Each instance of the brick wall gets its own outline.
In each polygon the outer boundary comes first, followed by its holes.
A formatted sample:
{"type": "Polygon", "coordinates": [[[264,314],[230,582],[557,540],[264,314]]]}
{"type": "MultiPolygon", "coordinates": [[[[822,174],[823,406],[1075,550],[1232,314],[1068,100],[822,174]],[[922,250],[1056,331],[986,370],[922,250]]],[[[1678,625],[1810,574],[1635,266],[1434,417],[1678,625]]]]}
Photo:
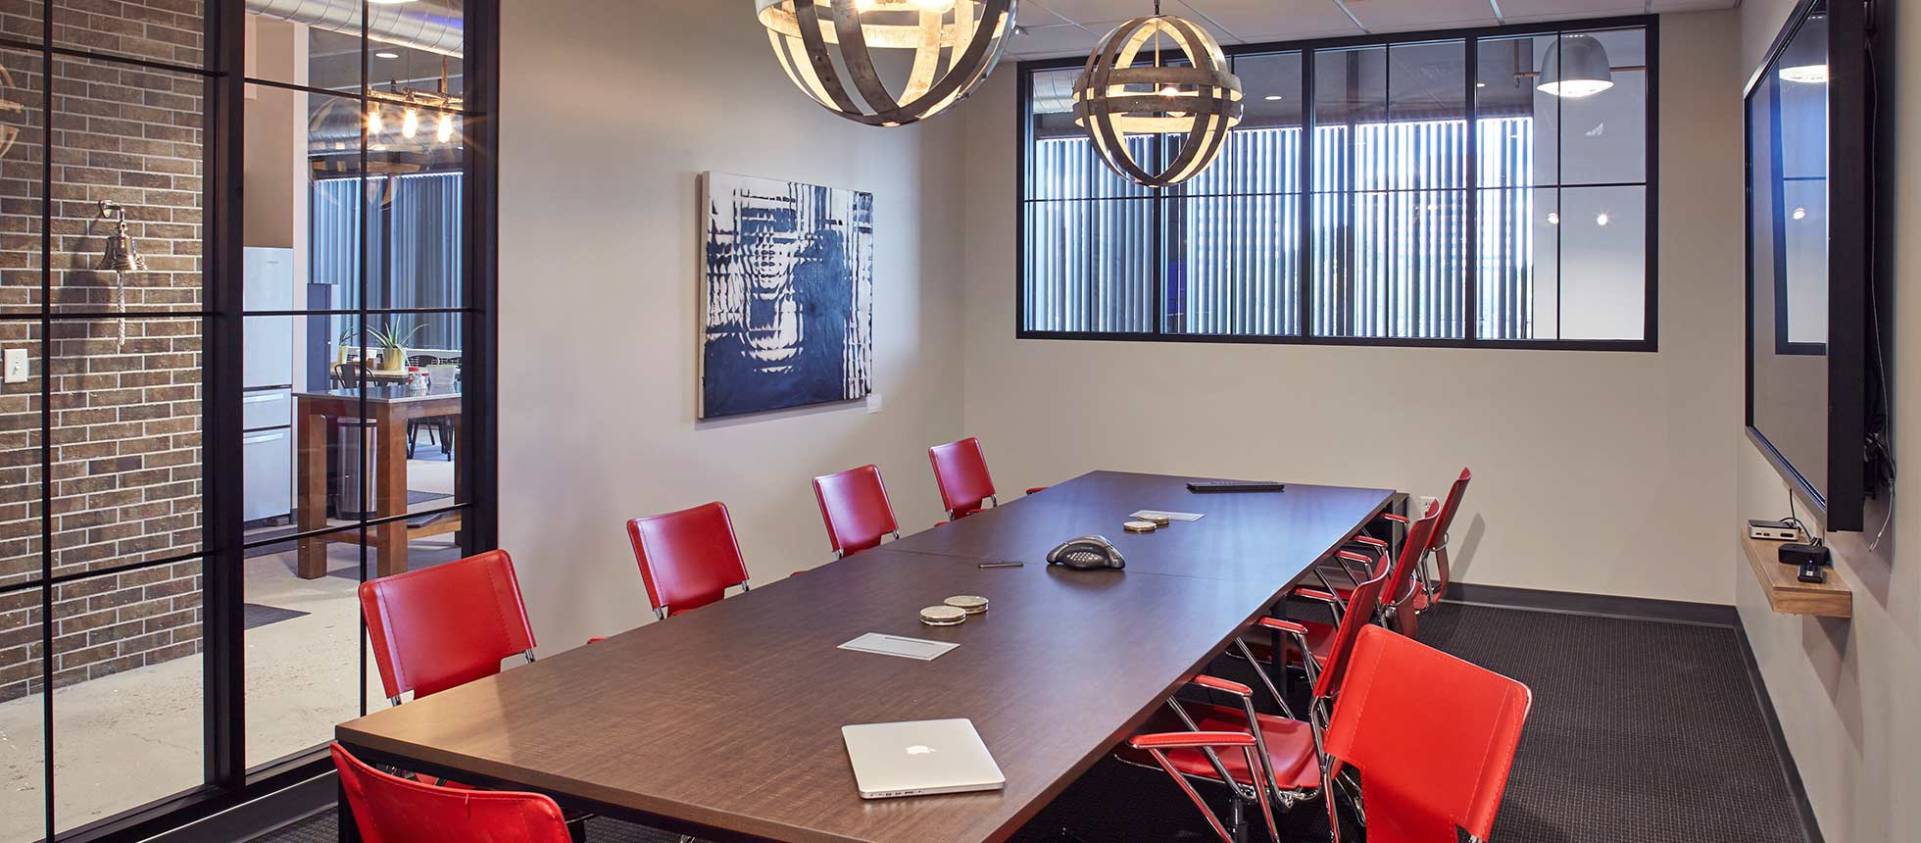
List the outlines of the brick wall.
{"type": "MultiPolygon", "coordinates": [[[[41,565],[40,375],[52,378],[53,557],[57,576],[198,551],[201,525],[200,320],[191,317],[55,321],[51,337],[40,337],[37,322],[0,323],[0,343],[30,348],[35,379],[0,393],[0,586],[37,576],[41,565]]],[[[106,61],[60,56],[54,60],[52,308],[57,314],[114,310],[192,312],[201,306],[203,79],[106,61]],[[147,271],[122,275],[123,294],[115,293],[115,275],[95,269],[112,226],[95,221],[103,198],[124,205],[147,271]]],[[[201,563],[191,561],[70,582],[54,588],[54,667],[58,686],[199,652],[201,563]]],[[[0,161],[0,312],[36,312],[40,306],[40,58],[37,54],[4,52],[0,61],[13,75],[16,90],[5,98],[29,104],[20,140],[0,161]]],[[[200,0],[64,0],[55,6],[57,44],[196,66],[201,62],[200,0]]],[[[40,688],[38,593],[25,591],[0,597],[0,700],[21,696],[40,688]]],[[[39,3],[0,0],[0,31],[36,31],[39,3]]]]}

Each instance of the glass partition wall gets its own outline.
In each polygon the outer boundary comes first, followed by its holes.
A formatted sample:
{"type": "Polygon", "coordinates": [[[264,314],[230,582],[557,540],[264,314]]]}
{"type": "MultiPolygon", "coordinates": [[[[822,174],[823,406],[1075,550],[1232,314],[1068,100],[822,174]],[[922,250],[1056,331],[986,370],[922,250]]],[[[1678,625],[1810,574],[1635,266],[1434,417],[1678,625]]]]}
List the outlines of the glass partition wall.
{"type": "Polygon", "coordinates": [[[371,576],[431,566],[492,545],[492,176],[490,156],[494,3],[469,0],[202,3],[198,0],[0,0],[0,626],[0,841],[127,839],[175,825],[320,771],[333,724],[386,704],[366,650],[354,589],[371,576]]]}

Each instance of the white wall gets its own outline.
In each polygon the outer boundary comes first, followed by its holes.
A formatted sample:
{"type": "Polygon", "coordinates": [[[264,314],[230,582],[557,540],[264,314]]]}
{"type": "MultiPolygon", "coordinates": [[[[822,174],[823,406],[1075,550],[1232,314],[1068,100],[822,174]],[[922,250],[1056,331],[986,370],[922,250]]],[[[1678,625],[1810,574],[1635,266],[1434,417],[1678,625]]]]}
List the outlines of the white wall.
{"type": "Polygon", "coordinates": [[[737,14],[716,14],[708,3],[634,3],[617,0],[511,0],[503,5],[501,183],[501,545],[513,553],[543,649],[571,649],[589,635],[623,630],[652,617],[622,528],[626,518],[722,499],[730,506],[754,580],[764,583],[831,557],[808,482],[813,475],[874,461],[881,467],[904,525],[927,525],[940,514],[924,450],[961,430],[956,212],[946,201],[958,155],[954,128],[869,129],[830,115],[804,98],[781,73],[745,2],[737,14]],[[697,174],[708,169],[869,190],[877,197],[875,386],[885,405],[874,415],[857,406],[766,415],[725,423],[696,423],[697,174]]]}
{"type": "Polygon", "coordinates": [[[1008,488],[1051,482],[1098,467],[1385,486],[1438,495],[1463,464],[1477,475],[1454,537],[1464,578],[1477,583],[1731,604],[1734,589],[1723,564],[1737,449],[1727,434],[1741,418],[1741,135],[1736,18],[1722,12],[1662,17],[1660,300],[1660,353],[1648,354],[1014,340],[1015,148],[1015,75],[1003,69],[966,105],[966,428],[983,439],[999,483],[1008,488]]]}
{"type": "MultiPolygon", "coordinates": [[[[1886,499],[1869,505],[1867,533],[1831,535],[1838,572],[1854,587],[1852,619],[1820,620],[1773,614],[1732,539],[1722,553],[1735,584],[1742,621],[1826,840],[1850,843],[1904,843],[1921,837],[1921,726],[1916,714],[1921,695],[1921,552],[1901,543],[1903,525],[1921,524],[1921,478],[1913,468],[1896,483],[1894,516],[1875,550],[1868,549],[1884,520],[1886,499]]],[[[1894,293],[1892,324],[1895,442],[1921,442],[1921,392],[1902,388],[1902,373],[1916,370],[1916,338],[1921,337],[1921,298],[1903,294],[1921,284],[1921,259],[1914,244],[1921,230],[1921,154],[1913,139],[1921,136],[1921,109],[1897,108],[1882,118],[1892,124],[1895,154],[1877,180],[1892,201],[1891,216],[1882,227],[1893,250],[1892,277],[1883,280],[1894,293]]],[[[1778,517],[1785,508],[1785,485],[1754,447],[1732,429],[1740,451],[1736,519],[1778,517]]],[[[1742,9],[1744,79],[1759,63],[1794,4],[1785,0],[1747,0],[1742,9]]],[[[1921,15],[1895,15],[1894,3],[1880,3],[1885,17],[1881,51],[1921,51],[1921,15]]],[[[1921,89],[1921,68],[1910,62],[1882,81],[1890,90],[1884,101],[1906,104],[1908,93],[1921,89]]],[[[1730,522],[1724,533],[1732,536],[1738,522],[1730,522]]]]}

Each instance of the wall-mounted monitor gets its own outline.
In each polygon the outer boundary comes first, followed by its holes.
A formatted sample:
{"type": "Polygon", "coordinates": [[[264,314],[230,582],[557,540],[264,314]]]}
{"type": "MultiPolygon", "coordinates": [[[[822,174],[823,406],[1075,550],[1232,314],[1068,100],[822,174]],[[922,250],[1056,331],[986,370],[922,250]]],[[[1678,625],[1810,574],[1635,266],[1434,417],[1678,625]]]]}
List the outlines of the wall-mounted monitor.
{"type": "Polygon", "coordinates": [[[1873,275],[1872,96],[1863,2],[1802,0],[1745,90],[1747,202],[1747,428],[1751,439],[1829,530],[1861,530],[1871,476],[1872,403],[1881,401],[1873,275]]]}

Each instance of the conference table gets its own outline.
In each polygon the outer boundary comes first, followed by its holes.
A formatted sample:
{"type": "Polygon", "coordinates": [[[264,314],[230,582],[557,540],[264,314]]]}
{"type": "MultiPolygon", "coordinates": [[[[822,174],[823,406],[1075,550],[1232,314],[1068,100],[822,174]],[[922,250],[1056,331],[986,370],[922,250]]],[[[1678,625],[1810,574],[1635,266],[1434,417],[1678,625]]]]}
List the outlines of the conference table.
{"type": "MultiPolygon", "coordinates": [[[[1365,528],[1390,503],[1390,490],[1290,484],[1280,493],[1196,494],[1182,477],[1098,471],[1009,503],[753,589],[732,598],[337,726],[336,739],[362,758],[473,785],[545,792],[562,805],[713,840],[873,841],[1004,840],[1134,730],[1316,563],[1365,528]],[[969,717],[1007,777],[1002,791],[870,801],[859,798],[839,730],[845,724],[969,717]],[[1125,570],[1073,571],[1044,563],[1055,543],[1087,532],[1107,535],[1126,556],[1125,570]],[[922,661],[837,649],[838,645],[870,631],[959,644],[937,659],[922,661]],[[989,611],[952,628],[921,625],[917,610],[967,593],[990,598],[989,611]],[[1148,534],[1124,533],[1121,522],[1141,508],[1203,515],[1148,534]],[[1014,562],[1021,567],[980,567],[984,562],[1014,562]]],[[[342,839],[358,839],[342,799],[342,839]]]]}

